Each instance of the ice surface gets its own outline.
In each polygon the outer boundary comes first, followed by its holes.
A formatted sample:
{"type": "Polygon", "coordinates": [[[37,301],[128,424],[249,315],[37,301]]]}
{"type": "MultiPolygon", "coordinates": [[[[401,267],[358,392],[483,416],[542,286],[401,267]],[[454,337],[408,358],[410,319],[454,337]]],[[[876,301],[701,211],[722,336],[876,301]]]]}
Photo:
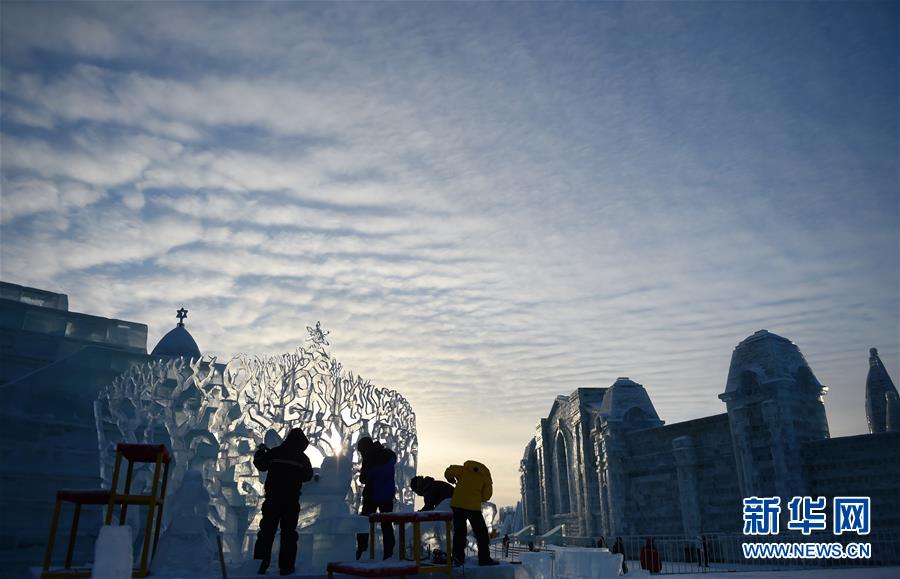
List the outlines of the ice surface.
{"type": "Polygon", "coordinates": [[[520,556],[523,568],[527,573],[529,579],[553,579],[553,553],[545,551],[543,552],[523,552],[520,556]]]}
{"type": "Polygon", "coordinates": [[[94,560],[91,577],[98,579],[119,579],[131,577],[133,556],[132,541],[132,528],[127,525],[104,525],[100,529],[95,546],[94,560]]]}
{"type": "MultiPolygon", "coordinates": [[[[412,510],[414,496],[407,483],[416,472],[417,442],[415,416],[409,403],[397,392],[376,386],[348,372],[324,349],[322,340],[299,348],[294,353],[268,357],[237,356],[222,366],[213,358],[199,360],[163,359],[135,366],[101,391],[94,408],[101,455],[101,477],[109,486],[115,442],[165,442],[172,452],[174,461],[170,477],[169,493],[178,491],[187,470],[200,470],[209,497],[208,518],[223,536],[227,559],[238,560],[250,549],[259,523],[264,481],[252,465],[252,452],[266,437],[283,436],[292,428],[302,428],[311,442],[307,452],[315,466],[325,457],[346,456],[350,474],[342,499],[351,512],[356,512],[361,502],[361,486],[358,479],[360,457],[351,449],[362,435],[370,435],[395,451],[398,457],[396,510],[412,510]]],[[[149,490],[150,468],[135,468],[134,493],[149,490]]],[[[330,494],[328,508],[334,507],[335,494],[330,494]]],[[[304,500],[311,500],[304,487],[304,500]]]]}
{"type": "Polygon", "coordinates": [[[621,569],[622,555],[610,553],[608,549],[568,547],[564,548],[549,546],[555,557],[555,571],[557,579],[604,578],[617,577],[621,569]]]}

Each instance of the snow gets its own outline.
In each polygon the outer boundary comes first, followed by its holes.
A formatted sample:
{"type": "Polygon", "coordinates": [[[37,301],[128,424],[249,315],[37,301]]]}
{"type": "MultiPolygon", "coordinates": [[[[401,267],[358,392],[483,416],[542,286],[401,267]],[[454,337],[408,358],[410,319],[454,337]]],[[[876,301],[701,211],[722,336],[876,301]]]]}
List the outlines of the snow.
{"type": "Polygon", "coordinates": [[[133,555],[132,542],[132,528],[127,525],[105,525],[101,527],[95,547],[94,563],[91,577],[98,579],[118,579],[131,576],[133,555]]]}

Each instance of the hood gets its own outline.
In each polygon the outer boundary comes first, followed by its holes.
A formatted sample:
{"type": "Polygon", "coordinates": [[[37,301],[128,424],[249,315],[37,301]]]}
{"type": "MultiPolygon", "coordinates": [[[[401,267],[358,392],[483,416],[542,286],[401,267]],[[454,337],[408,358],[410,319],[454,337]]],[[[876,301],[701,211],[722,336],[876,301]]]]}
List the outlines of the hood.
{"type": "Polygon", "coordinates": [[[491,475],[489,469],[483,464],[479,462],[472,460],[467,460],[463,465],[466,470],[473,472],[479,475],[490,479],[491,475]]]}
{"type": "Polygon", "coordinates": [[[300,429],[296,428],[291,430],[284,441],[283,446],[297,449],[302,452],[306,450],[309,445],[309,441],[305,434],[300,429]]]}

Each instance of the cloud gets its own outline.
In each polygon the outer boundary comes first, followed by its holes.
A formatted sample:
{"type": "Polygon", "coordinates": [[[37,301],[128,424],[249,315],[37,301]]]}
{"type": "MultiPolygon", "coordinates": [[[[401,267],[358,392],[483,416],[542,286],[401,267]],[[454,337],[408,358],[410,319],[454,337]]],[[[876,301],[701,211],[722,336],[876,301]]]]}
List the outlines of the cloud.
{"type": "Polygon", "coordinates": [[[895,378],[900,351],[896,91],[897,51],[867,10],[844,14],[845,37],[822,45],[816,28],[825,16],[792,6],[783,21],[757,6],[693,7],[675,14],[667,6],[406,6],[230,5],[211,12],[205,4],[84,4],[4,5],[2,68],[2,278],[68,293],[74,310],[149,323],[149,347],[174,325],[174,309],[188,307],[190,329],[204,351],[226,358],[237,352],[270,353],[294,349],[316,319],[332,332],[334,354],[351,370],[404,393],[418,412],[422,471],[438,475],[448,462],[477,457],[491,464],[501,504],[515,501],[520,452],[556,396],[628,375],[646,386],[661,416],[669,423],[724,411],[719,399],[733,346],[762,327],[794,339],[830,392],[826,402],[834,435],[862,432],[866,348],[877,345],[895,378]],[[762,29],[771,41],[763,48],[751,40],[762,29]]]}

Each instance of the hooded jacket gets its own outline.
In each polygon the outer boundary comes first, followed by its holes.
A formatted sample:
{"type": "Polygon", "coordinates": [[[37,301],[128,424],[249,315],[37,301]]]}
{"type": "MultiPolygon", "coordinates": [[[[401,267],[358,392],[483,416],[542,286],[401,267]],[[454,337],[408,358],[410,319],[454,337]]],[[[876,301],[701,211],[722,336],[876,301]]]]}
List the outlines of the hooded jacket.
{"type": "Polygon", "coordinates": [[[395,480],[395,467],[397,460],[396,454],[391,450],[385,447],[379,442],[373,442],[366,450],[362,457],[362,464],[360,472],[360,481],[364,484],[363,497],[378,502],[393,501],[396,489],[395,480]]]}
{"type": "Polygon", "coordinates": [[[300,429],[292,429],[282,444],[274,448],[270,449],[263,445],[257,451],[254,456],[253,464],[260,472],[268,472],[265,483],[265,490],[266,498],[293,500],[299,497],[303,482],[309,481],[314,474],[309,459],[304,453],[310,442],[300,429]]]}
{"type": "Polygon", "coordinates": [[[454,490],[453,486],[443,481],[437,481],[429,476],[424,477],[417,477],[417,485],[413,490],[419,495],[423,497],[424,505],[421,511],[429,511],[434,510],[442,501],[453,496],[454,490]]]}
{"type": "Polygon", "coordinates": [[[456,484],[451,502],[452,507],[475,511],[480,511],[482,502],[490,499],[492,495],[492,480],[490,472],[486,466],[476,461],[469,460],[462,465],[452,465],[445,470],[445,478],[451,483],[456,484]]]}

